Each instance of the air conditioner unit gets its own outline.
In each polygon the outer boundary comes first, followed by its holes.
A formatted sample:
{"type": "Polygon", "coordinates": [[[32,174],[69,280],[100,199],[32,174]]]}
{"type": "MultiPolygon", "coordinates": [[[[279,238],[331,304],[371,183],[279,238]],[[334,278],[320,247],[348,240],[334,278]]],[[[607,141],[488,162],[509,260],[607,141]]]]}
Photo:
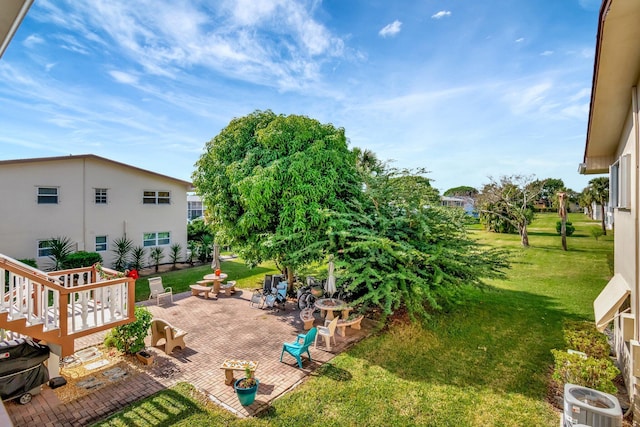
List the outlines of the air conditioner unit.
{"type": "Polygon", "coordinates": [[[612,395],[577,385],[569,384],[565,384],[564,393],[564,409],[563,418],[564,420],[563,427],[574,427],[577,425],[584,425],[594,427],[621,427],[623,415],[621,407],[617,398],[612,395]]]}

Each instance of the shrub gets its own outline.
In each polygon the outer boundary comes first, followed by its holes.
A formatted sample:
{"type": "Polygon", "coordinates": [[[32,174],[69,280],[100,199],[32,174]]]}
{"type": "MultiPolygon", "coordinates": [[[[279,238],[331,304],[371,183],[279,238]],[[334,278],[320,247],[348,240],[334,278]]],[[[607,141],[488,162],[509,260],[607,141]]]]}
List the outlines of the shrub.
{"type": "Polygon", "coordinates": [[[18,261],[30,266],[34,268],[39,268],[35,259],[19,259],[18,261]]]}
{"type": "Polygon", "coordinates": [[[567,322],[564,331],[565,342],[568,348],[586,353],[588,356],[596,358],[608,358],[610,351],[610,347],[606,335],[598,331],[595,327],[592,322],[567,322]]]}
{"type": "Polygon", "coordinates": [[[617,393],[617,388],[613,381],[620,372],[609,358],[598,358],[590,357],[584,358],[578,354],[571,354],[567,352],[553,349],[552,352],[555,363],[555,368],[553,374],[553,378],[561,387],[566,383],[570,383],[590,388],[608,393],[617,393]]]}
{"type": "Polygon", "coordinates": [[[116,327],[111,330],[111,334],[115,343],[117,349],[128,354],[133,354],[145,348],[144,340],[148,333],[152,319],[152,314],[146,307],[135,307],[135,316],[136,320],[134,322],[116,327]]]}
{"type": "Polygon", "coordinates": [[[131,251],[131,262],[130,267],[138,271],[142,269],[144,265],[144,260],[146,253],[146,248],[139,246],[135,246],[131,251]]]}
{"type": "Polygon", "coordinates": [[[160,261],[164,258],[164,254],[163,249],[162,247],[155,246],[150,249],[149,260],[150,258],[151,264],[155,266],[155,272],[158,272],[159,270],[160,261]]]}
{"type": "MultiPolygon", "coordinates": [[[[567,221],[565,225],[566,229],[566,236],[570,236],[575,232],[575,228],[570,221],[567,221]]],[[[558,234],[561,234],[561,221],[557,221],[556,226],[556,230],[558,234]]]]}
{"type": "Polygon", "coordinates": [[[182,247],[179,243],[175,243],[170,246],[170,259],[172,264],[172,268],[176,270],[176,265],[180,258],[181,250],[182,252],[182,247]]]}
{"type": "Polygon", "coordinates": [[[115,253],[116,257],[114,264],[114,269],[118,271],[122,271],[128,266],[130,253],[133,247],[133,241],[125,236],[114,240],[112,244],[114,248],[111,251],[115,253]]]}
{"type": "Polygon", "coordinates": [[[601,227],[593,227],[590,229],[590,233],[597,241],[599,238],[599,237],[603,236],[604,233],[601,227]]]}
{"type": "Polygon", "coordinates": [[[92,265],[98,262],[102,262],[102,258],[100,254],[95,252],[79,251],[68,255],[64,260],[62,264],[62,269],[71,269],[76,268],[87,267],[92,265]]]}
{"type": "Polygon", "coordinates": [[[105,336],[103,343],[107,348],[111,348],[116,347],[116,340],[112,333],[112,331],[108,331],[105,336]]]}
{"type": "Polygon", "coordinates": [[[63,264],[66,259],[74,250],[74,242],[70,238],[62,236],[57,237],[53,237],[48,240],[48,243],[50,247],[50,253],[49,257],[51,261],[50,271],[55,271],[63,269],[63,264]]]}

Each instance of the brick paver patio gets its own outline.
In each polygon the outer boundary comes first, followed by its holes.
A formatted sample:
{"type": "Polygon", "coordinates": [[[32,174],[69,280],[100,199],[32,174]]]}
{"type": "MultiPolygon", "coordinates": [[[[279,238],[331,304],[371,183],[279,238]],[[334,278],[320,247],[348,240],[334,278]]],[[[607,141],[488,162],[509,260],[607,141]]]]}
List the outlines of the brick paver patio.
{"type": "MultiPolygon", "coordinates": [[[[211,400],[240,417],[252,416],[269,406],[274,399],[295,387],[313,371],[350,345],[363,338],[370,329],[370,323],[363,321],[363,330],[347,329],[347,337],[336,336],[337,345],[328,353],[319,339],[317,349],[311,347],[312,363],[303,357],[303,369],[299,369],[294,358],[285,353],[283,364],[279,361],[283,342],[295,340],[297,334],[304,332],[295,303],[287,303],[287,311],[275,311],[250,307],[250,291],[244,290],[229,297],[221,296],[215,301],[192,296],[190,292],[174,295],[174,302],[157,306],[153,303],[146,303],[155,318],[161,318],[189,332],[185,339],[187,349],[175,349],[172,355],[166,356],[160,347],[151,348],[157,359],[151,369],[130,379],[125,379],[97,390],[70,403],[62,404],[53,391],[47,387],[26,406],[13,402],[4,402],[14,426],[85,426],[113,414],[129,404],[182,381],[189,382],[207,395],[211,400]],[[232,387],[224,384],[224,372],[219,365],[227,358],[255,360],[259,362],[256,374],[260,384],[256,401],[248,408],[240,405],[232,387]]],[[[86,337],[76,342],[76,350],[101,343],[104,333],[86,337]]],[[[237,370],[236,378],[243,374],[237,370]]]]}

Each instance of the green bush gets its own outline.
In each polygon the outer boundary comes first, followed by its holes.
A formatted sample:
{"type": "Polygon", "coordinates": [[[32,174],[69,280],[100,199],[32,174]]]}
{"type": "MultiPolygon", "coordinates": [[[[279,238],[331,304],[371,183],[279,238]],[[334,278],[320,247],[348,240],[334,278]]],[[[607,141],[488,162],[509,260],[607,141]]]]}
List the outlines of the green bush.
{"type": "Polygon", "coordinates": [[[116,347],[116,340],[112,333],[112,331],[108,331],[105,336],[103,343],[107,348],[111,348],[116,347]]]}
{"type": "Polygon", "coordinates": [[[590,357],[584,358],[578,354],[571,354],[567,352],[553,349],[552,352],[555,363],[553,378],[561,388],[566,383],[570,383],[613,394],[617,393],[617,388],[613,381],[620,372],[609,358],[598,358],[590,357]]]}
{"type": "Polygon", "coordinates": [[[599,238],[599,237],[603,236],[604,232],[601,227],[593,227],[591,228],[590,229],[590,233],[597,241],[599,238]]]}
{"type": "Polygon", "coordinates": [[[596,358],[608,358],[610,351],[610,347],[606,335],[598,331],[592,322],[567,322],[564,331],[564,337],[567,348],[586,353],[588,356],[596,358]]]}
{"type": "Polygon", "coordinates": [[[111,330],[111,334],[115,343],[117,349],[128,354],[133,354],[144,349],[145,345],[144,340],[148,334],[152,319],[152,314],[146,307],[135,307],[135,321],[131,323],[115,327],[111,330]]]}
{"type": "Polygon", "coordinates": [[[92,265],[98,262],[102,262],[102,258],[100,254],[95,252],[77,251],[79,252],[72,253],[67,256],[62,263],[62,269],[71,269],[91,266],[92,265]]]}
{"type": "Polygon", "coordinates": [[[18,261],[30,266],[34,268],[39,268],[35,259],[19,259],[18,261]]]}
{"type": "MultiPolygon", "coordinates": [[[[565,226],[566,228],[566,236],[570,236],[575,232],[575,228],[570,221],[567,221],[565,226]]],[[[556,226],[556,230],[558,234],[561,234],[561,221],[557,221],[556,226]]]]}

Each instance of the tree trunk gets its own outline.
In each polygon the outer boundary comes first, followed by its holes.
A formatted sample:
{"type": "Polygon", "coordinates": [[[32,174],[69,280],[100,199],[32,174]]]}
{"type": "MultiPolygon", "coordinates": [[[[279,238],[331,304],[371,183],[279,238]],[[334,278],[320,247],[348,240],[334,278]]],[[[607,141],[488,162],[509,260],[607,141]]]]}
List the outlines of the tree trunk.
{"type": "Polygon", "coordinates": [[[524,225],[519,226],[522,246],[525,247],[529,247],[528,233],[527,232],[526,224],[524,225]]]}
{"type": "Polygon", "coordinates": [[[285,267],[285,272],[287,280],[288,286],[288,293],[289,293],[293,292],[294,280],[294,273],[293,269],[289,267],[285,267]]]}
{"type": "Polygon", "coordinates": [[[561,230],[562,246],[564,251],[567,251],[566,232],[566,210],[565,201],[566,193],[562,192],[557,193],[559,205],[559,214],[561,218],[561,230]]]}
{"type": "Polygon", "coordinates": [[[602,213],[601,221],[603,233],[603,235],[607,235],[606,231],[605,218],[605,209],[604,202],[602,202],[600,203],[601,207],[601,215],[602,213]]]}

